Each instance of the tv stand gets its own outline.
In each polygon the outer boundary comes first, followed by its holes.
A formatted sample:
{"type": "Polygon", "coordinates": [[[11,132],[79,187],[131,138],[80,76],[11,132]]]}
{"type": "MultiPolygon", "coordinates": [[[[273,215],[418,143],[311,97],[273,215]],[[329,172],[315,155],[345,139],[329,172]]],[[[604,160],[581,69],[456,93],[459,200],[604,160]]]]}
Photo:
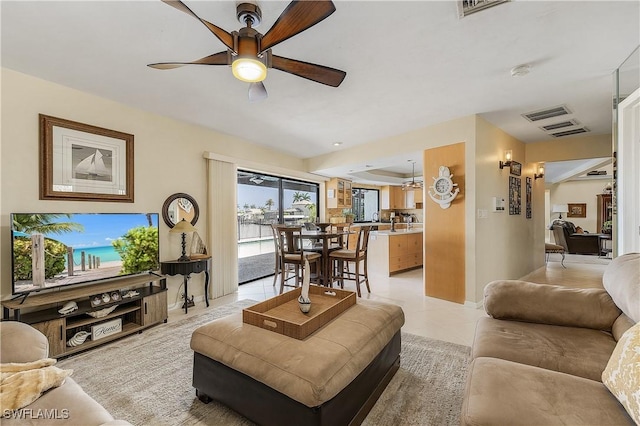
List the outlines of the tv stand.
{"type": "Polygon", "coordinates": [[[49,341],[50,357],[62,357],[86,350],[131,334],[138,333],[151,326],[168,320],[166,277],[155,273],[118,278],[102,281],[80,287],[60,288],[50,292],[33,294],[27,300],[26,295],[20,295],[21,300],[14,298],[10,300],[2,301],[4,320],[14,320],[24,322],[41,331],[49,341]],[[79,331],[92,332],[94,327],[112,321],[119,322],[122,330],[95,340],[90,337],[81,344],[72,348],[66,344],[79,331]],[[138,295],[117,300],[98,306],[92,307],[89,296],[117,291],[125,289],[135,290],[138,295]],[[74,300],[78,304],[78,309],[66,315],[61,314],[57,311],[66,303],[74,300]],[[112,312],[102,318],[95,318],[86,314],[113,306],[117,306],[112,312]]]}
{"type": "Polygon", "coordinates": [[[23,299],[20,302],[21,306],[23,304],[26,299],[29,295],[31,293],[26,293],[24,294],[20,294],[15,296],[10,299],[11,301],[19,299],[23,299]]]}

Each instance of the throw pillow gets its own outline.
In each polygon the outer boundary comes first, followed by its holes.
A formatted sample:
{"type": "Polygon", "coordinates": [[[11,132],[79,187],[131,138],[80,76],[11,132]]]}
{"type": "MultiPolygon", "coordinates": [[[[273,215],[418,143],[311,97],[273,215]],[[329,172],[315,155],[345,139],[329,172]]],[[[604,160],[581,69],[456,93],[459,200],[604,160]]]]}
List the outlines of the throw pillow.
{"type": "Polygon", "coordinates": [[[32,362],[22,363],[6,363],[0,364],[0,372],[2,375],[2,377],[8,377],[9,374],[4,373],[12,373],[47,367],[55,364],[57,359],[49,358],[44,359],[40,359],[32,362]]]}
{"type": "Polygon", "coordinates": [[[0,371],[2,371],[0,385],[0,410],[16,410],[24,407],[30,404],[39,398],[45,391],[63,384],[66,377],[72,374],[73,370],[63,370],[51,365],[55,360],[51,359],[47,359],[30,363],[20,364],[15,363],[11,364],[1,364],[0,371]]]}
{"type": "Polygon", "coordinates": [[[640,323],[638,323],[624,333],[618,342],[606,367],[602,374],[602,382],[618,400],[636,423],[640,425],[640,323]]]}

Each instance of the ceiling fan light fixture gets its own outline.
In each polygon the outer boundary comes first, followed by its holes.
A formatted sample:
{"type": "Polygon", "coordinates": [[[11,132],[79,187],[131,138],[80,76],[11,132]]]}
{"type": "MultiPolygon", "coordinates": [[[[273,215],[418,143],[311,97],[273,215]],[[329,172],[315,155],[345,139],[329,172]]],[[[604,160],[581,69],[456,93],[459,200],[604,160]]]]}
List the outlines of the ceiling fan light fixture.
{"type": "MultiPolygon", "coordinates": [[[[403,191],[410,190],[422,189],[423,187],[423,182],[421,181],[416,181],[415,178],[415,162],[412,162],[412,180],[409,182],[404,182],[402,185],[402,189],[403,191]]],[[[412,160],[407,160],[410,161],[412,160]]]]}
{"type": "Polygon", "coordinates": [[[250,58],[238,57],[232,62],[232,74],[238,79],[245,82],[254,83],[262,81],[266,78],[267,70],[265,64],[258,60],[250,58]]]}

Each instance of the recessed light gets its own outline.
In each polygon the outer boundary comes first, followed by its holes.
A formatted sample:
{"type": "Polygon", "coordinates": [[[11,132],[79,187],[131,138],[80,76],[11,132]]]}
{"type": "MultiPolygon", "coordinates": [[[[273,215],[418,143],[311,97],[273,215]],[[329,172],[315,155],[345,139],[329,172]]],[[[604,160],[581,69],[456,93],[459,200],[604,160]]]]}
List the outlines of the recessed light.
{"type": "Polygon", "coordinates": [[[341,146],[342,144],[342,142],[335,142],[334,141],[333,146],[341,146]]]}

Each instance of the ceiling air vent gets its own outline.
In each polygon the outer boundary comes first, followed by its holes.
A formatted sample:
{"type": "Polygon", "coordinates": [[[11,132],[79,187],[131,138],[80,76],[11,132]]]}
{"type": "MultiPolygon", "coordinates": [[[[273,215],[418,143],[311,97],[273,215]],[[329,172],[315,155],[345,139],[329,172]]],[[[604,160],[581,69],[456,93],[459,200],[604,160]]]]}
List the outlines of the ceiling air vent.
{"type": "Polygon", "coordinates": [[[569,136],[588,132],[590,131],[585,127],[581,127],[575,129],[559,132],[551,133],[550,132],[551,136],[558,138],[559,137],[569,136]]]}
{"type": "Polygon", "coordinates": [[[568,127],[578,126],[579,122],[576,120],[570,120],[564,121],[557,123],[550,124],[548,125],[542,126],[539,128],[543,130],[546,132],[550,132],[556,130],[562,129],[568,127]]]}
{"type": "Polygon", "coordinates": [[[523,114],[522,116],[529,121],[534,122],[551,118],[560,116],[565,115],[571,114],[571,112],[566,106],[563,105],[523,114]]]}
{"type": "Polygon", "coordinates": [[[459,18],[462,18],[473,13],[481,11],[491,7],[496,6],[503,3],[509,2],[511,0],[460,0],[457,2],[458,12],[459,18]]]}

